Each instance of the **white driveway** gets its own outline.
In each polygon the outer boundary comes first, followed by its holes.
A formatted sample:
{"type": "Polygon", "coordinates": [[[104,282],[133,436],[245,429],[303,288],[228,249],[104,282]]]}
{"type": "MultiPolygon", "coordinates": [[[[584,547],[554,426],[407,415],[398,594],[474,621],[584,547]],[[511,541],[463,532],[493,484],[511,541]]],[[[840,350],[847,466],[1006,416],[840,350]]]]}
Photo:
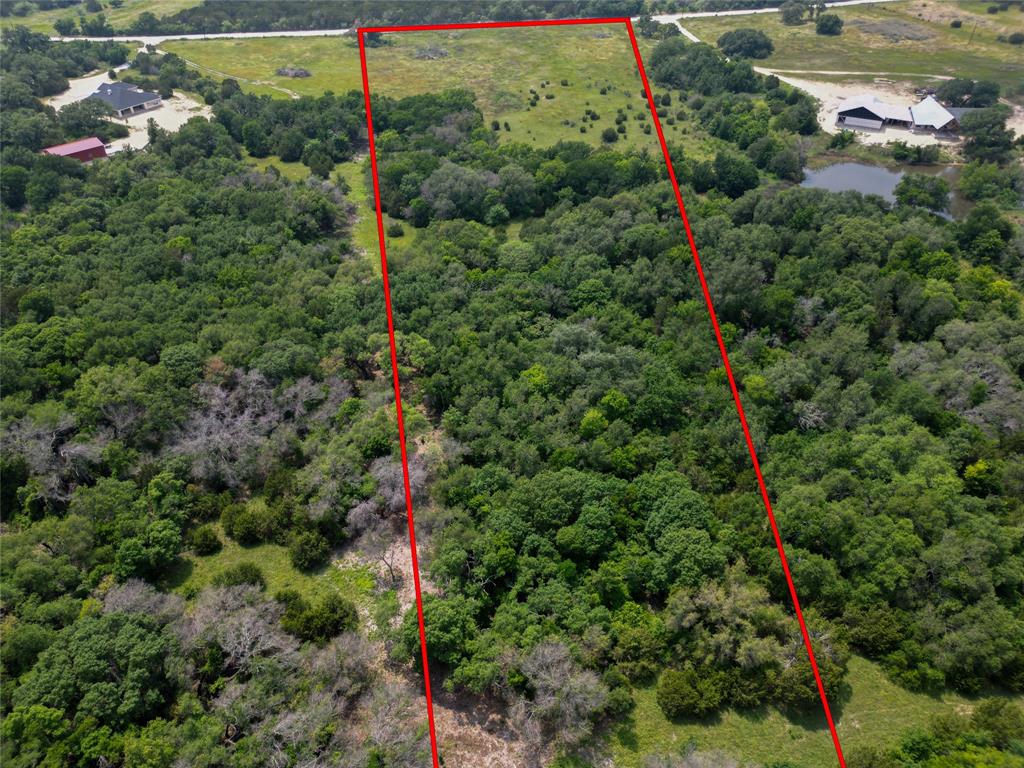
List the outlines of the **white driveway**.
{"type": "MultiPolygon", "coordinates": [[[[207,118],[212,117],[212,109],[207,105],[181,93],[176,93],[170,99],[164,99],[160,107],[133,115],[127,118],[111,117],[111,121],[126,125],[130,132],[127,138],[114,140],[109,146],[108,151],[115,152],[128,148],[140,149],[148,145],[148,120],[153,119],[159,127],[172,132],[177,131],[192,117],[199,116],[207,118]]],[[[61,93],[43,100],[47,104],[58,110],[65,105],[83,100],[93,93],[103,83],[113,82],[106,72],[102,72],[70,80],[70,87],[61,93]]],[[[118,68],[123,70],[126,65],[118,68]]]]}

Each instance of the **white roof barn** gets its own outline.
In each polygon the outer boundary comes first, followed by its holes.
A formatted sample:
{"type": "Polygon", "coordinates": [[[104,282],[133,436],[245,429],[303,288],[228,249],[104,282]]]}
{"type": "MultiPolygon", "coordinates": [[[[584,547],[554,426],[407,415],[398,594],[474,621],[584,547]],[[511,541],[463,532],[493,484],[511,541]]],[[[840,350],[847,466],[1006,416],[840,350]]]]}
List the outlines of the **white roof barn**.
{"type": "Polygon", "coordinates": [[[939,129],[954,121],[956,117],[929,95],[919,104],[910,107],[910,111],[915,127],[939,129]]]}
{"type": "Polygon", "coordinates": [[[880,124],[872,127],[881,127],[880,123],[889,122],[909,123],[911,119],[910,110],[905,106],[898,106],[886,103],[871,95],[866,94],[851,97],[843,102],[838,111],[838,115],[853,126],[862,121],[873,121],[880,124]]]}

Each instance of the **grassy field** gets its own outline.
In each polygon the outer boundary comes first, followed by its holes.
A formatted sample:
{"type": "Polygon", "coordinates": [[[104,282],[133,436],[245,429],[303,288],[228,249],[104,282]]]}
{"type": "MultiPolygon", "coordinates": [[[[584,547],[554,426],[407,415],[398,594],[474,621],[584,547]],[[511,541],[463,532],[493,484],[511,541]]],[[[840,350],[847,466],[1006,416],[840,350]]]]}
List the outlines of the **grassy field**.
{"type": "MultiPolygon", "coordinates": [[[[638,768],[646,755],[682,748],[692,739],[701,750],[721,750],[734,757],[760,763],[787,760],[802,768],[818,768],[835,764],[835,752],[822,715],[817,715],[801,720],[790,719],[773,710],[738,713],[730,710],[714,721],[669,722],[656,704],[654,687],[636,692],[637,705],[630,720],[615,732],[610,745],[616,766],[638,768]]],[[[903,732],[911,728],[926,726],[934,715],[971,708],[971,700],[952,694],[935,697],[908,692],[888,681],[877,664],[855,656],[850,663],[848,679],[852,690],[851,698],[840,708],[833,703],[840,738],[845,751],[858,746],[896,746],[903,732]]]]}
{"type": "Polygon", "coordinates": [[[817,35],[813,23],[787,27],[776,14],[690,19],[684,25],[701,39],[713,43],[725,32],[738,28],[756,28],[762,30],[774,41],[775,53],[757,64],[782,70],[851,71],[883,75],[894,74],[959,76],[997,81],[1008,91],[1024,84],[1024,49],[996,40],[997,36],[1024,30],[1024,13],[1014,9],[996,14],[987,14],[984,9],[992,3],[967,2],[961,3],[942,0],[909,0],[902,2],[831,9],[843,18],[845,25],[840,38],[817,35]],[[950,28],[950,21],[960,19],[963,25],[960,29],[950,28]]]}
{"type": "MultiPolygon", "coordinates": [[[[128,25],[144,12],[148,11],[158,16],[170,15],[184,9],[198,5],[201,0],[125,0],[120,8],[115,8],[110,5],[109,0],[102,0],[103,12],[109,22],[115,29],[119,30],[128,25]]],[[[52,24],[56,19],[67,18],[77,19],[79,10],[85,11],[83,5],[44,11],[36,11],[24,17],[9,16],[0,18],[0,28],[21,24],[27,26],[34,31],[41,32],[51,35],[56,34],[52,24]]],[[[85,14],[90,17],[96,14],[85,14]]]]}
{"type": "Polygon", "coordinates": [[[338,566],[333,562],[314,572],[300,572],[292,566],[287,547],[275,544],[266,544],[244,547],[227,537],[217,524],[223,545],[219,552],[206,556],[199,556],[189,553],[183,556],[183,564],[172,577],[170,585],[178,592],[188,593],[210,584],[215,577],[227,569],[240,563],[249,562],[259,566],[266,580],[266,592],[271,596],[283,589],[295,589],[306,598],[314,598],[328,590],[335,590],[362,607],[371,605],[374,580],[369,571],[363,568],[338,566]]]}
{"type": "MultiPolygon", "coordinates": [[[[614,124],[615,111],[621,108],[631,116],[646,107],[628,38],[622,26],[516,29],[394,34],[387,36],[388,44],[368,50],[368,65],[373,92],[397,97],[461,87],[473,90],[487,121],[508,122],[510,131],[500,130],[501,139],[545,146],[567,137],[599,145],[601,130],[614,124]],[[600,115],[598,122],[582,123],[582,118],[589,108],[600,115]],[[532,88],[541,96],[536,106],[530,106],[532,88]],[[440,51],[441,58],[428,58],[440,51]]],[[[169,42],[162,46],[205,70],[227,73],[239,79],[246,90],[286,97],[288,91],[306,95],[362,89],[358,53],[354,39],[336,38],[291,38],[169,42]],[[311,72],[311,78],[278,77],[274,71],[281,66],[303,67],[311,72]]],[[[642,133],[640,122],[630,119],[619,146],[657,149],[656,136],[642,133]]],[[[681,136],[679,126],[666,126],[670,138],[681,136]]]]}

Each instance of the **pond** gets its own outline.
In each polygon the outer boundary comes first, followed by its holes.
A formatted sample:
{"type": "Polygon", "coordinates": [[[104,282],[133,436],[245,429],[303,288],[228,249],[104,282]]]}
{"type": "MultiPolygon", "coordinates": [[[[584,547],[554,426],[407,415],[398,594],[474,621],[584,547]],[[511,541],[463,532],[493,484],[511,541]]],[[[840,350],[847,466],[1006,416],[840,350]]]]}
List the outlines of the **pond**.
{"type": "MultiPolygon", "coordinates": [[[[907,171],[899,170],[890,170],[884,167],[852,162],[845,162],[828,166],[818,170],[804,169],[805,178],[800,186],[825,189],[832,192],[853,191],[881,196],[890,203],[895,202],[894,190],[899,181],[907,171]]],[[[951,189],[949,213],[940,214],[946,218],[962,218],[972,205],[955,191],[960,172],[960,168],[953,166],[936,165],[934,166],[911,166],[909,172],[941,177],[949,183],[951,189]]]]}

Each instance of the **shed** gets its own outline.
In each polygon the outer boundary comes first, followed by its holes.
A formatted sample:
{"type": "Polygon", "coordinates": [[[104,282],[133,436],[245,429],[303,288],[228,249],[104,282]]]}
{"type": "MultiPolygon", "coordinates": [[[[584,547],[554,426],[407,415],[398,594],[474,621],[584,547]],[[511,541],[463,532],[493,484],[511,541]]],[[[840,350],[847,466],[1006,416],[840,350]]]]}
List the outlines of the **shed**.
{"type": "Polygon", "coordinates": [[[102,140],[96,137],[90,137],[63,144],[45,148],[41,151],[46,154],[63,157],[70,157],[86,163],[94,159],[108,157],[102,140]]]}
{"type": "Polygon", "coordinates": [[[932,130],[940,130],[955,120],[954,115],[932,97],[928,96],[918,104],[910,108],[914,127],[932,130]]]}

